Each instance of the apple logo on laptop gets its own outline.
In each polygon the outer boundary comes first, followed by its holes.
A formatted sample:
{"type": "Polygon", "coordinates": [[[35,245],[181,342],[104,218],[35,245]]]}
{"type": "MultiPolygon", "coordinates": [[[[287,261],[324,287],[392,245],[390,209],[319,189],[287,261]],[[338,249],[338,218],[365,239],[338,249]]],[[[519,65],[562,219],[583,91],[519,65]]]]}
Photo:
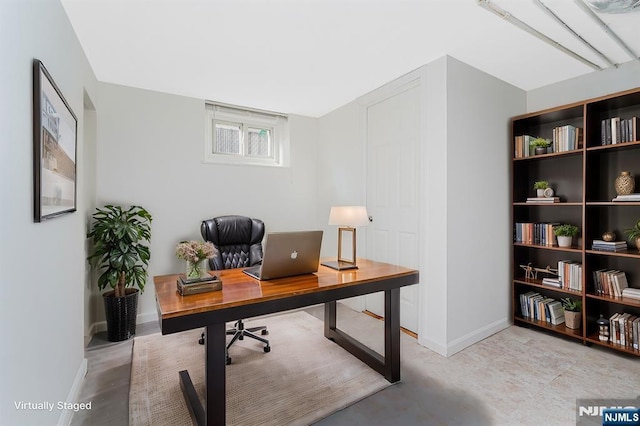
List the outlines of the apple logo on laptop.
{"type": "Polygon", "coordinates": [[[291,254],[291,256],[290,254],[291,259],[295,260],[297,258],[298,254],[298,253],[295,249],[291,254]]]}

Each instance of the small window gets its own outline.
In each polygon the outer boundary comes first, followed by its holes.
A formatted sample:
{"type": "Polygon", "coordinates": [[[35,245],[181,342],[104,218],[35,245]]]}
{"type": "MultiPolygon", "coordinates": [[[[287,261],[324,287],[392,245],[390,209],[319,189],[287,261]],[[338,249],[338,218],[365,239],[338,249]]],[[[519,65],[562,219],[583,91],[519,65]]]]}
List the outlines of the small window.
{"type": "Polygon", "coordinates": [[[286,115],[213,104],[206,104],[206,121],[205,162],[215,163],[286,166],[288,155],[288,121],[286,115]]]}

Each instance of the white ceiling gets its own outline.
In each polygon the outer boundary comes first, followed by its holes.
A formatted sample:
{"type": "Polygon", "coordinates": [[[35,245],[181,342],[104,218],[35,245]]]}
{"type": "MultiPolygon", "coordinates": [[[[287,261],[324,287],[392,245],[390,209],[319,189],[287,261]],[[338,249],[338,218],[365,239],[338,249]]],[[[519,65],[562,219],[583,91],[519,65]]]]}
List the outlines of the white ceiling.
{"type": "MultiPolygon", "coordinates": [[[[318,117],[404,74],[447,54],[525,90],[529,90],[592,72],[592,68],[547,44],[479,6],[474,0],[61,0],[98,80],[113,83],[245,106],[318,117]]],[[[490,0],[495,5],[603,68],[611,67],[556,22],[533,0],[490,0]]],[[[633,60],[575,4],[577,0],[541,0],[578,33],[617,64],[633,60]]],[[[629,14],[598,14],[636,53],[640,55],[640,11],[629,14]]]]}

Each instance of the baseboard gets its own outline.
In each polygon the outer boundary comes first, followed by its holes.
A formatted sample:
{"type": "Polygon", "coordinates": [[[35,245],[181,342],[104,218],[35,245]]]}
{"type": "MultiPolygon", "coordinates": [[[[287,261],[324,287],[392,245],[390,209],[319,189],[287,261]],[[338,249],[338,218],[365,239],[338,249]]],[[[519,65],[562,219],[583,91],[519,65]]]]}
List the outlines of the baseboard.
{"type": "Polygon", "coordinates": [[[492,335],[509,327],[511,324],[508,318],[503,318],[465,335],[447,344],[447,357],[452,355],[492,335]]]}
{"type": "Polygon", "coordinates": [[[442,356],[447,357],[451,356],[472,345],[479,342],[492,335],[507,328],[512,325],[508,318],[504,318],[467,334],[444,345],[438,342],[433,341],[427,338],[424,339],[418,338],[418,343],[423,346],[437,353],[442,356]]]}
{"type": "MultiPolygon", "coordinates": [[[[82,384],[87,373],[88,369],[88,361],[84,357],[74,379],[73,383],[66,400],[67,403],[74,403],[78,402],[79,397],[82,384]]],[[[70,424],[74,412],[73,410],[63,409],[57,423],[60,426],[65,426],[70,424]]]]}

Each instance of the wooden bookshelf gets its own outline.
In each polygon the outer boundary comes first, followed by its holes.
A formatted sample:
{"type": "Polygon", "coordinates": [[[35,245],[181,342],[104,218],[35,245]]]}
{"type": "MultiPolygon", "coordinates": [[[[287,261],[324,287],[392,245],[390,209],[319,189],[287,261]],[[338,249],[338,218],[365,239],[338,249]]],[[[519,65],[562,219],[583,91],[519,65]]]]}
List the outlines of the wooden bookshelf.
{"type": "MultiPolygon", "coordinates": [[[[606,230],[615,232],[617,242],[625,239],[624,230],[630,228],[640,217],[640,202],[612,202],[615,195],[614,179],[623,171],[629,171],[635,178],[635,192],[640,194],[640,87],[627,91],[519,116],[512,118],[511,150],[512,164],[512,227],[514,231],[514,241],[512,245],[512,281],[513,319],[515,324],[541,329],[564,336],[569,336],[586,344],[593,344],[640,357],[640,350],[599,340],[596,321],[601,315],[608,319],[617,312],[640,317],[640,300],[596,294],[593,272],[603,270],[617,270],[625,272],[630,287],[640,288],[640,252],[627,241],[627,251],[613,252],[592,250],[592,240],[599,239],[606,230]],[[521,307],[520,294],[535,292],[546,298],[558,299],[569,297],[582,303],[582,327],[576,330],[524,317],[521,307]],[[578,226],[580,234],[573,239],[572,248],[562,248],[555,245],[530,244],[515,240],[516,223],[566,223],[578,226]],[[547,267],[556,268],[559,260],[582,264],[580,290],[561,288],[542,284],[543,274],[534,279],[526,277],[520,265],[529,265],[543,269],[547,267]],[[570,136],[583,134],[581,143],[573,139],[578,148],[538,155],[523,154],[523,146],[516,147],[524,135],[549,139],[563,135],[558,128],[570,136]],[[623,142],[623,138],[632,139],[628,131],[616,144],[606,132],[611,129],[607,121],[619,116],[621,121],[638,116],[635,140],[623,142]],[[560,199],[560,203],[526,203],[527,197],[536,197],[532,183],[540,180],[548,181],[560,199]]],[[[556,148],[568,147],[563,140],[556,148]]]]}

